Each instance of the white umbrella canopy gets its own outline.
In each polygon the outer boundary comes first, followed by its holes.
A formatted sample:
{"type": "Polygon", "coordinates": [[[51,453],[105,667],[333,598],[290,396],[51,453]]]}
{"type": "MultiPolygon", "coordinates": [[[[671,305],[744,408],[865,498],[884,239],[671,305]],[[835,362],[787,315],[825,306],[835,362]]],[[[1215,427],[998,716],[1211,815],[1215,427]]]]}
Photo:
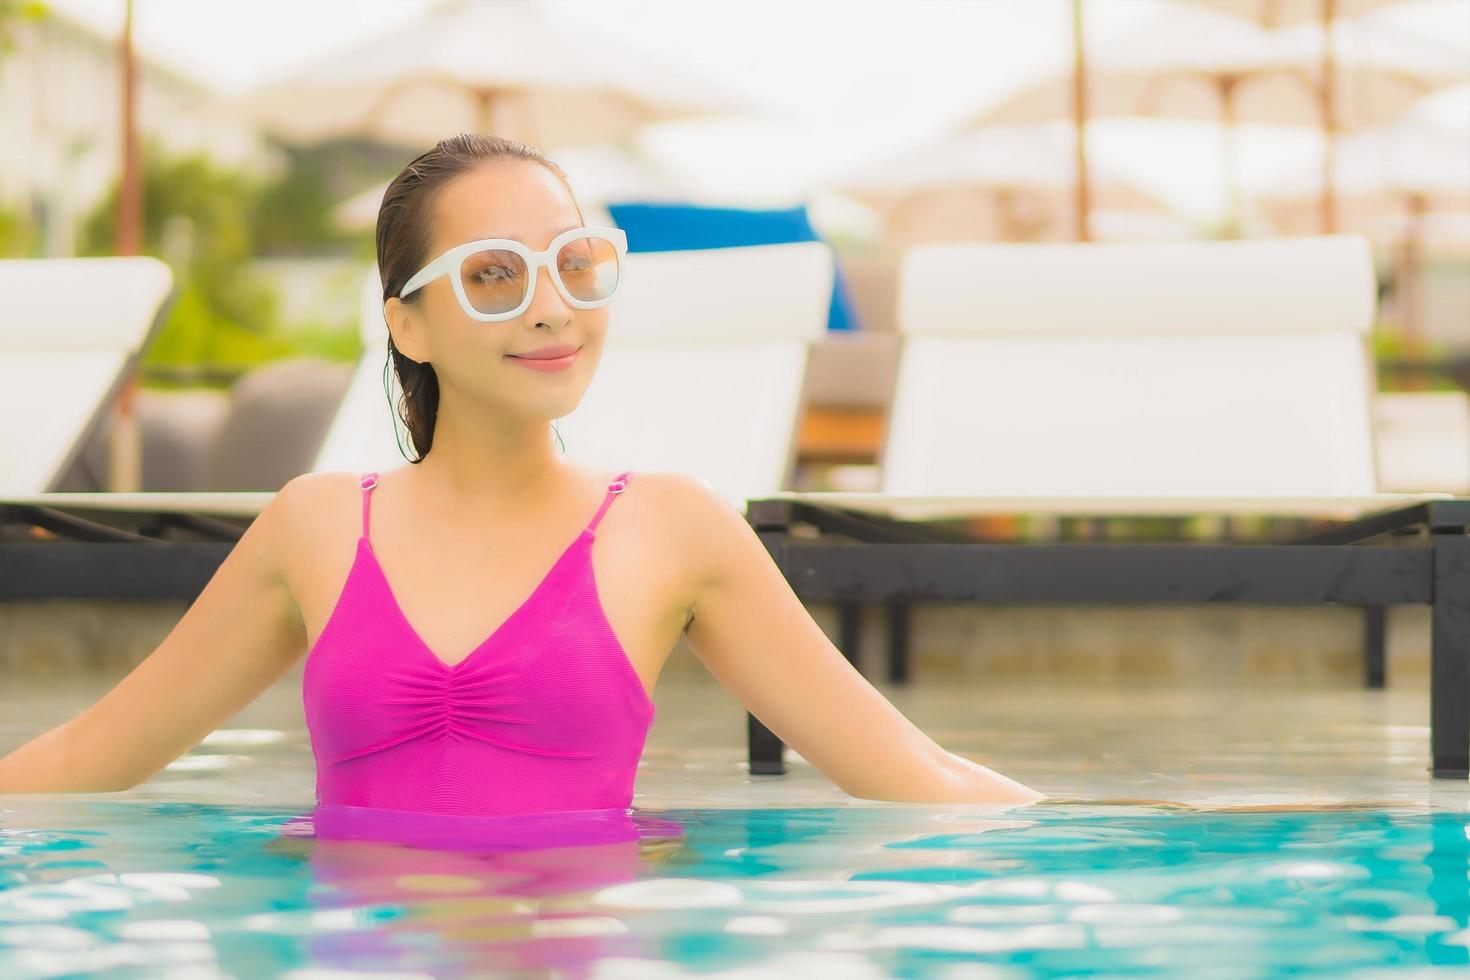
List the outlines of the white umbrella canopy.
{"type": "MultiPolygon", "coordinates": [[[[1410,213],[1470,213],[1470,157],[1463,145],[1427,134],[1394,143],[1395,150],[1388,151],[1377,133],[1368,133],[1342,139],[1337,152],[1342,165],[1338,194],[1338,229],[1366,232],[1371,228],[1387,229],[1410,213]],[[1417,145],[1424,157],[1400,157],[1393,154],[1409,145],[1417,145]]],[[[1282,235],[1314,235],[1319,231],[1320,214],[1316,199],[1316,166],[1284,174],[1279,184],[1255,194],[1255,203],[1282,235]]]]}
{"type": "MultiPolygon", "coordinates": [[[[617,144],[600,143],[543,149],[543,153],[565,172],[573,193],[589,222],[601,221],[605,206],[610,201],[638,199],[646,201],[687,199],[688,194],[676,177],[662,171],[658,166],[617,144]]],[[[387,186],[386,180],[348,199],[334,208],[333,219],[338,228],[347,231],[370,229],[375,226],[382,198],[387,186]]]]}
{"type": "MultiPolygon", "coordinates": [[[[927,243],[973,241],[1068,241],[1075,216],[1070,196],[1063,188],[1044,193],[1001,186],[993,187],[952,185],[917,189],[896,202],[872,204],[882,219],[882,245],[895,249],[927,243]]],[[[1166,212],[1110,208],[1093,210],[1094,239],[1181,238],[1194,237],[1188,224],[1166,212]]]]}
{"type": "MultiPolygon", "coordinates": [[[[1187,3],[1212,10],[1219,13],[1252,21],[1266,28],[1278,28],[1322,21],[1324,6],[1323,0],[1180,0],[1187,3]]],[[[1404,0],[1333,0],[1334,16],[1338,18],[1355,17],[1404,0]]]]}
{"type": "MultiPolygon", "coordinates": [[[[1460,137],[1432,130],[1411,130],[1398,126],[1374,128],[1339,139],[1339,195],[1345,207],[1352,201],[1394,201],[1416,193],[1431,201],[1432,210],[1454,210],[1470,206],[1470,146],[1460,137]]],[[[1300,166],[1274,176],[1255,196],[1265,204],[1290,204],[1316,192],[1316,172],[1300,166]]],[[[1377,210],[1403,210],[1386,205],[1377,210]]]]}
{"type": "MultiPolygon", "coordinates": [[[[1381,250],[1396,249],[1400,292],[1395,306],[1407,346],[1415,350],[1426,333],[1423,324],[1426,306],[1421,272],[1424,256],[1465,257],[1470,237],[1470,119],[1470,84],[1441,92],[1422,101],[1396,123],[1372,128],[1338,139],[1336,150],[1339,226],[1368,235],[1381,250]]],[[[1257,196],[1262,210],[1287,234],[1311,233],[1316,223],[1316,209],[1310,197],[1316,177],[1313,168],[1296,165],[1267,176],[1257,196]]]]}
{"type": "Polygon", "coordinates": [[[423,146],[459,132],[494,132],[541,146],[578,144],[620,139],[649,121],[752,109],[751,96],[625,48],[558,15],[557,5],[543,0],[446,0],[409,25],[346,48],[240,97],[237,106],[266,128],[286,138],[305,141],[347,135],[369,135],[386,141],[423,146]]]}
{"type": "MultiPolygon", "coordinates": [[[[1367,223],[1404,214],[1409,210],[1411,195],[1421,199],[1413,205],[1425,211],[1470,211],[1470,83],[1428,96],[1394,123],[1370,128],[1338,138],[1336,149],[1336,185],[1345,228],[1364,227],[1367,223]]],[[[1314,167],[1298,162],[1260,175],[1253,194],[1287,233],[1304,233],[1312,221],[1310,196],[1316,193],[1319,174],[1314,167]]]]}
{"type": "Polygon", "coordinates": [[[829,174],[887,153],[893,144],[891,130],[876,131],[871,119],[814,119],[767,112],[650,124],[638,130],[631,141],[639,154],[673,177],[694,199],[706,204],[740,207],[788,207],[808,199],[813,192],[828,186],[829,174]]]}
{"type": "Polygon", "coordinates": [[[1417,238],[1418,247],[1424,255],[1463,261],[1470,260],[1470,212],[1449,213],[1430,212],[1418,215],[1401,215],[1380,217],[1367,222],[1359,229],[1375,243],[1384,246],[1401,245],[1412,236],[1417,238]]]}
{"type": "Polygon", "coordinates": [[[1319,129],[1246,123],[1235,126],[1234,137],[1239,153],[1231,168],[1220,149],[1224,134],[1218,125],[1202,122],[1134,118],[1090,120],[1087,126],[1087,144],[1096,164],[1120,175],[1167,201],[1173,210],[1194,224],[1219,227],[1234,220],[1238,231],[1247,234],[1274,234],[1279,232],[1249,195],[1234,200],[1226,185],[1233,175],[1245,188],[1265,186],[1271,175],[1290,168],[1307,167],[1319,158],[1324,137],[1319,129]]]}
{"type": "MultiPolygon", "coordinates": [[[[1224,125],[1223,150],[1233,224],[1239,225],[1242,205],[1236,180],[1236,125],[1241,122],[1316,127],[1324,122],[1316,66],[1321,57],[1321,26],[1307,24],[1289,31],[1269,31],[1241,19],[1185,5],[1165,7],[1144,26],[1086,57],[1086,112],[1088,118],[1141,116],[1192,121],[1217,121],[1224,125]],[[1319,44],[1311,47],[1314,30],[1319,44]]],[[[1388,41],[1340,23],[1333,36],[1340,63],[1333,75],[1338,130],[1386,121],[1433,87],[1458,82],[1465,66],[1454,57],[1454,49],[1411,34],[1392,35],[1388,41]]],[[[1042,78],[967,118],[968,125],[1075,116],[1076,66],[1042,78]]]]}
{"type": "MultiPolygon", "coordinates": [[[[1268,31],[1241,19],[1186,6],[1170,6],[1149,23],[1088,56],[1088,116],[1093,117],[1138,116],[1201,121],[1227,121],[1227,112],[1237,121],[1279,125],[1321,125],[1321,113],[1314,80],[1320,53],[1321,27],[1310,24],[1287,31],[1268,31]]],[[[1432,89],[1459,82],[1467,69],[1453,45],[1441,45],[1405,35],[1376,36],[1361,25],[1343,22],[1334,28],[1339,64],[1336,74],[1342,129],[1388,121],[1432,89]]],[[[1073,81],[1070,70],[1060,70],[967,117],[965,126],[1068,117],[1072,111],[1073,81]]]]}
{"type": "MultiPolygon", "coordinates": [[[[1399,271],[1396,307],[1407,348],[1416,350],[1424,336],[1424,286],[1421,272],[1424,254],[1463,255],[1470,226],[1470,84],[1430,95],[1396,122],[1351,134],[1336,141],[1337,189],[1341,228],[1365,233],[1381,248],[1396,247],[1399,271]]],[[[1261,207],[1286,234],[1310,233],[1316,215],[1309,197],[1314,189],[1316,170],[1296,164],[1264,176],[1258,196],[1261,207]]]]}
{"type": "MultiPolygon", "coordinates": [[[[1363,119],[1378,120],[1387,113],[1370,105],[1384,97],[1383,86],[1343,86],[1338,80],[1338,60],[1348,56],[1382,64],[1387,70],[1379,74],[1391,80],[1395,64],[1434,65],[1437,70],[1457,71],[1470,61],[1470,13],[1460,0],[1430,0],[1414,3],[1388,0],[1184,0],[1191,4],[1243,17],[1268,28],[1297,28],[1276,33],[1283,50],[1307,61],[1315,55],[1319,66],[1315,76],[1321,126],[1331,134],[1320,158],[1317,230],[1333,232],[1339,228],[1335,134],[1363,119]],[[1350,98],[1346,108],[1341,101],[1345,93],[1350,98]],[[1361,19],[1341,23],[1343,17],[1361,19]],[[1326,43],[1329,31],[1334,43],[1326,43]]],[[[1391,97],[1401,100],[1404,90],[1422,89],[1426,79],[1411,74],[1391,97]]]]}
{"type": "MultiPolygon", "coordinates": [[[[908,242],[944,240],[1035,240],[1063,236],[1070,222],[1077,163],[1070,147],[1069,123],[1058,120],[1028,125],[996,126],[948,134],[857,167],[843,169],[829,176],[825,183],[874,207],[885,217],[892,238],[908,242]]],[[[1106,167],[1093,169],[1097,205],[1110,214],[1108,227],[1140,232],[1139,216],[1151,215],[1167,224],[1171,220],[1166,203],[1106,167]]],[[[1171,236],[1178,231],[1177,225],[1169,225],[1171,236]]]]}
{"type": "MultiPolygon", "coordinates": [[[[1470,82],[1470,6],[1459,0],[1448,6],[1439,3],[1395,5],[1363,18],[1335,22],[1331,27],[1336,99],[1334,107],[1336,131],[1349,131],[1390,122],[1413,107],[1417,101],[1438,90],[1470,82]],[[1410,15],[1426,11],[1440,15],[1427,19],[1410,15]]],[[[1273,33],[1273,44],[1278,57],[1305,65],[1320,62],[1327,32],[1321,23],[1306,23],[1273,33]]]]}

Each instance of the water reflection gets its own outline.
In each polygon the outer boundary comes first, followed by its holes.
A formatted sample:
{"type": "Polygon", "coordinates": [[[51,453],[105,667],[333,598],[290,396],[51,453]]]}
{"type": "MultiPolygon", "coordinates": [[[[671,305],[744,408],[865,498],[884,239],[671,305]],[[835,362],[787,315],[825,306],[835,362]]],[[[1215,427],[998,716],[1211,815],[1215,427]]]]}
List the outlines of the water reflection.
{"type": "Polygon", "coordinates": [[[337,925],[307,939],[313,963],[356,970],[402,959],[431,934],[458,951],[454,962],[480,970],[565,969],[614,953],[632,953],[626,927],[617,918],[577,914],[593,892],[640,879],[646,865],[666,858],[682,844],[683,824],[623,809],[579,810],[510,816],[451,815],[320,803],[309,812],[283,823],[280,838],[266,846],[275,853],[298,853],[310,869],[313,884],[307,896],[327,914],[340,910],[337,925]]]}
{"type": "Polygon", "coordinates": [[[1410,966],[1464,969],[1470,964],[1470,827],[1467,816],[1394,801],[1308,802],[1240,796],[1214,803],[1066,797],[1002,811],[922,805],[577,811],[516,817],[467,817],[336,806],[310,810],[6,797],[0,808],[0,976],[50,976],[128,965],[159,974],[186,964],[241,975],[272,975],[297,967],[425,974],[583,975],[600,968],[630,976],[751,970],[800,975],[945,976],[958,963],[984,965],[994,976],[1152,973],[1189,976],[1344,975],[1410,966]]]}
{"type": "Polygon", "coordinates": [[[579,810],[512,816],[450,815],[336,804],[322,804],[282,825],[282,840],[311,841],[316,845],[304,851],[318,880],[338,884],[358,880],[362,888],[371,888],[370,879],[399,874],[420,874],[417,886],[424,891],[469,891],[470,882],[455,883],[451,878],[461,870],[473,871],[477,880],[472,893],[541,896],[594,889],[633,878],[651,855],[683,838],[682,824],[623,809],[579,810]],[[435,875],[445,876],[435,884],[430,879],[435,875]]]}

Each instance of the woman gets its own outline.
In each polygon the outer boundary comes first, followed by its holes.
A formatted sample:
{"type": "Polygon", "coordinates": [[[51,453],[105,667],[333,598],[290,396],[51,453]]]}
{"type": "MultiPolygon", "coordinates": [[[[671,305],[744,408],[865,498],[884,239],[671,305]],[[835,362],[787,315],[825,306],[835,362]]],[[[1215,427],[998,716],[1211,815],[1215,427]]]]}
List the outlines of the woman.
{"type": "Polygon", "coordinates": [[[306,652],[304,702],[323,804],[483,814],[626,807],[653,707],[650,693],[681,632],[714,676],[777,735],[848,794],[872,800],[1033,804],[1044,795],[938,746],[866,682],[814,623],[742,515],[700,479],[672,473],[602,473],[571,464],[552,450],[550,422],[576,408],[601,357],[625,246],[618,229],[587,229],[562,170],[527,145],[494,137],[462,135],[442,141],[402,170],[385,192],[375,232],[391,358],[404,392],[402,416],[418,456],[410,465],[377,474],[313,473],[292,478],[250,526],[194,603],[158,648],[95,705],[0,759],[0,792],[121,790],[148,779],[249,703],[306,652]]]}

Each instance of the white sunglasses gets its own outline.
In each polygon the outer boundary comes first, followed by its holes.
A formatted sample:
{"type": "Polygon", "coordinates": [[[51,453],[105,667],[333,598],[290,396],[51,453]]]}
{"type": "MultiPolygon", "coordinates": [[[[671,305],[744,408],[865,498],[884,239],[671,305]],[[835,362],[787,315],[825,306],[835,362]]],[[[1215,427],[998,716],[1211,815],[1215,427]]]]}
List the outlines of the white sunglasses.
{"type": "Polygon", "coordinates": [[[620,286],[627,246],[625,230],[614,227],[576,227],[558,234],[544,250],[536,251],[513,239],[485,239],[468,242],[448,249],[409,279],[399,294],[399,299],[446,273],[465,315],[482,322],[499,322],[520,316],[530,306],[541,266],[545,265],[556,288],[569,305],[579,309],[597,309],[610,303],[620,286]]]}

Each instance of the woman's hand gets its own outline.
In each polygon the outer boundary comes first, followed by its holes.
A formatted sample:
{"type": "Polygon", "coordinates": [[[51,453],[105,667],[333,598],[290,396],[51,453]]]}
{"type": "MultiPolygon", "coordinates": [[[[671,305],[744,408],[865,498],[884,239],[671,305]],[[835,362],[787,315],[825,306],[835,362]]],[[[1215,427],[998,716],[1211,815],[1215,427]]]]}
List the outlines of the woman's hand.
{"type": "Polygon", "coordinates": [[[320,477],[296,477],[281,490],[249,526],[189,609],[157,648],[96,703],[69,720],[0,757],[0,794],[38,792],[101,792],[128,789],[149,778],[200,741],[280,677],[303,651],[305,636],[283,576],[283,560],[295,528],[304,526],[291,513],[303,494],[302,482],[320,483],[320,477]]]}
{"type": "Polygon", "coordinates": [[[1044,796],[980,765],[947,752],[913,724],[849,663],[809,614],[744,516],[702,480],[668,473],[667,505],[690,547],[697,587],[693,618],[686,631],[690,645],[714,676],[774,733],[849,795],[867,799],[916,802],[1030,803],[1044,796]]]}

